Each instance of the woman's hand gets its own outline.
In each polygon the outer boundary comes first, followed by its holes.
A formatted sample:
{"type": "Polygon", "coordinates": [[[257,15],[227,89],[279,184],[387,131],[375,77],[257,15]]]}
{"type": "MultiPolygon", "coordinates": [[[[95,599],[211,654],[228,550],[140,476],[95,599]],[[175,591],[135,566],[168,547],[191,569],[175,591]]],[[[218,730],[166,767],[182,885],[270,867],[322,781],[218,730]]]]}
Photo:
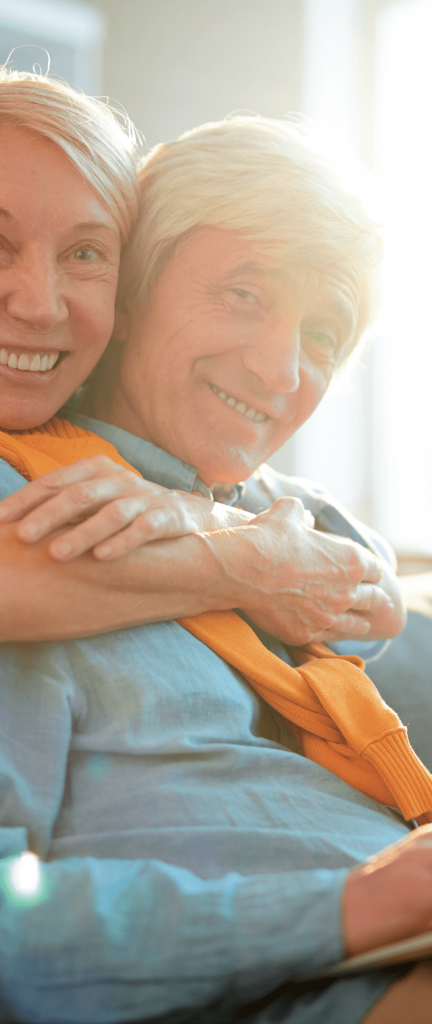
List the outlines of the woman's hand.
{"type": "Polygon", "coordinates": [[[49,546],[50,556],[59,561],[69,561],[90,550],[98,560],[112,560],[151,541],[178,537],[208,529],[216,529],[226,526],[244,522],[252,518],[248,513],[235,514],[237,510],[228,510],[226,515],[222,505],[214,513],[214,504],[200,495],[170,490],[146,480],[103,455],[81,460],[69,466],[45,474],[0,502],[0,524],[18,521],[17,537],[27,543],[34,543],[65,526],[75,525],[52,540],[49,546]]]}
{"type": "Polygon", "coordinates": [[[157,545],[148,547],[141,586],[153,598],[152,615],[144,621],[225,608],[242,608],[255,624],[286,643],[300,645],[316,640],[328,641],[353,638],[380,639],[396,635],[405,624],[396,578],[373,552],[349,540],[314,531],[301,502],[295,498],[279,498],[269,510],[257,516],[209,501],[200,495],[171,491],[143,479],[104,456],[96,456],[44,475],[0,502],[0,524],[16,524],[16,538],[29,544],[48,540],[49,555],[58,562],[71,562],[91,550],[98,561],[118,563],[121,576],[120,556],[138,549],[136,557],[141,557],[150,541],[170,540],[169,553],[157,545]],[[201,603],[197,592],[199,571],[203,575],[201,603]],[[197,534],[193,539],[193,554],[186,541],[186,534],[197,534]],[[156,593],[163,596],[160,610],[156,610],[156,593]],[[185,574],[193,591],[189,600],[185,574]]]}

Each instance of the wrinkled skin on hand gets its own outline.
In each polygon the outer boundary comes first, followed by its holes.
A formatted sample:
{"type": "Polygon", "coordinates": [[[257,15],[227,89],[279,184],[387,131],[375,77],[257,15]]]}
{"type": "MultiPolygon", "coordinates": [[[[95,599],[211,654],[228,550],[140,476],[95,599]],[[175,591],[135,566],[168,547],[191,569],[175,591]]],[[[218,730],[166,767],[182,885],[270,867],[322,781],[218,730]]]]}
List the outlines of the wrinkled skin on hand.
{"type": "Polygon", "coordinates": [[[240,607],[256,625],[289,644],[300,645],[310,642],[355,638],[379,639],[398,634],[404,621],[397,584],[390,570],[370,551],[349,540],[316,531],[310,526],[310,516],[297,498],[279,498],[269,510],[257,516],[211,502],[198,495],[169,490],[147,481],[102,455],[83,460],[39,478],[0,503],[0,523],[18,521],[17,534],[20,540],[33,544],[57,532],[49,545],[50,556],[59,561],[70,561],[90,550],[98,560],[112,561],[153,541],[198,534],[197,543],[207,545],[206,557],[214,574],[215,608],[240,607]]]}
{"type": "MultiPolygon", "coordinates": [[[[328,641],[356,637],[374,639],[395,635],[402,628],[404,617],[397,588],[386,579],[392,575],[374,553],[349,540],[322,533],[310,528],[302,503],[296,498],[283,497],[277,500],[269,510],[257,516],[249,526],[237,530],[234,544],[218,542],[218,555],[228,576],[237,584],[239,596],[238,605],[256,625],[289,644],[300,645],[313,641],[328,641]]],[[[211,535],[206,539],[211,546],[215,542],[211,535]]]]}
{"type": "Polygon", "coordinates": [[[67,561],[91,550],[97,559],[113,560],[151,541],[182,536],[208,528],[215,529],[225,525],[224,508],[218,505],[218,518],[211,519],[212,505],[200,496],[172,490],[145,480],[104,455],[98,455],[44,475],[18,491],[0,503],[0,522],[18,521],[17,536],[26,543],[36,543],[63,526],[67,529],[50,542],[50,553],[56,560],[67,561]]]}

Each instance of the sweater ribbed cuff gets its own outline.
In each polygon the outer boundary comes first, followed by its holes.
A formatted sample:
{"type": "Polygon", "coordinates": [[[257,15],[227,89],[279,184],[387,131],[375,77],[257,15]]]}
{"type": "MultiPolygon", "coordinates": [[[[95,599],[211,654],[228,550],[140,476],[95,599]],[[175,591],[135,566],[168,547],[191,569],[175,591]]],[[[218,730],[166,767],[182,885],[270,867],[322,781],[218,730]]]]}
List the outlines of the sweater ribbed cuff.
{"type": "Polygon", "coordinates": [[[386,783],[395,800],[395,806],[399,807],[404,819],[408,820],[428,811],[432,811],[432,779],[427,769],[417,756],[411,746],[405,728],[400,729],[368,745],[362,752],[364,757],[374,765],[386,783]]]}

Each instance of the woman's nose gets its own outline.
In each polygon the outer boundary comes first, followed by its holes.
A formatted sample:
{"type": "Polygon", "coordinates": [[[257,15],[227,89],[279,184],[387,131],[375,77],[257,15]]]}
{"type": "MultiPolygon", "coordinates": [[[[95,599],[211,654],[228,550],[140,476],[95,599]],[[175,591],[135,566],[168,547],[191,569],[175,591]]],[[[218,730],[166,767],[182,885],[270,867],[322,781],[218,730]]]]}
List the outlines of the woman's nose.
{"type": "Polygon", "coordinates": [[[14,319],[22,321],[40,331],[47,331],[68,317],[68,310],[61,294],[58,269],[56,262],[46,259],[29,259],[14,267],[10,274],[6,296],[5,294],[7,312],[14,319]]]}

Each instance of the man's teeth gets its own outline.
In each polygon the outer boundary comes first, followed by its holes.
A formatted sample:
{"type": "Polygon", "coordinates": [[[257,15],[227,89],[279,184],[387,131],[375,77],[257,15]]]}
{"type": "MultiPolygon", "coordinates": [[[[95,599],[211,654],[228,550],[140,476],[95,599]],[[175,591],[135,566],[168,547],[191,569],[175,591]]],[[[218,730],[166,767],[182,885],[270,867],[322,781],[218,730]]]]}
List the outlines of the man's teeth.
{"type": "Polygon", "coordinates": [[[60,352],[42,355],[32,352],[22,352],[19,356],[14,352],[9,352],[4,348],[0,348],[0,364],[12,368],[26,371],[43,372],[52,369],[59,359],[60,352]]]}
{"type": "Polygon", "coordinates": [[[243,415],[247,418],[256,422],[262,422],[268,418],[266,414],[246,405],[244,402],[237,400],[223,391],[217,388],[214,384],[210,384],[211,390],[227,404],[243,415]]]}

